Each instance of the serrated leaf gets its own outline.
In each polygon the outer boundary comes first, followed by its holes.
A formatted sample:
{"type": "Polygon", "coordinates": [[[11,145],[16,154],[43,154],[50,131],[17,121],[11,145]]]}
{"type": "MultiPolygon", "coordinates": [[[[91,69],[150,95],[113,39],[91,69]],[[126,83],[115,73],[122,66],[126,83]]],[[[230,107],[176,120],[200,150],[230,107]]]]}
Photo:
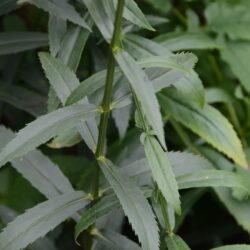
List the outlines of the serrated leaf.
{"type": "MultiPolygon", "coordinates": [[[[76,87],[77,87],[81,84],[73,71],[65,65],[59,60],[46,53],[40,53],[40,59],[43,67],[51,85],[55,90],[59,98],[63,105],[64,105],[68,97],[76,87]]],[[[98,132],[96,123],[94,119],[91,119],[85,123],[80,121],[78,125],[77,123],[77,128],[87,144],[92,151],[95,151],[98,132]]],[[[81,103],[88,105],[88,101],[86,97],[81,103]]],[[[66,134],[60,136],[66,137],[66,134]]],[[[66,131],[67,134],[70,133],[66,131]]]]}
{"type": "Polygon", "coordinates": [[[84,196],[84,192],[76,191],[63,195],[57,196],[34,207],[28,210],[23,214],[19,216],[12,222],[6,227],[0,235],[0,249],[10,250],[17,249],[22,249],[32,243],[37,239],[43,236],[53,229],[62,222],[79,210],[85,207],[88,203],[88,197],[84,196]]]}
{"type": "Polygon", "coordinates": [[[63,105],[64,105],[67,98],[70,94],[73,89],[77,87],[80,83],[73,71],[72,71],[59,60],[47,53],[42,52],[38,54],[43,68],[48,79],[55,90],[63,105]]]}
{"type": "Polygon", "coordinates": [[[77,125],[79,121],[83,121],[93,117],[98,114],[98,109],[95,105],[85,104],[78,104],[59,109],[53,112],[46,115],[40,117],[34,121],[30,123],[24,128],[17,133],[15,138],[7,144],[0,154],[0,166],[2,166],[7,162],[21,156],[34,149],[38,146],[52,138],[54,136],[58,134],[58,130],[62,131],[73,127],[77,125]]]}
{"type": "Polygon", "coordinates": [[[242,190],[247,191],[247,188],[242,178],[238,175],[234,173],[229,171],[221,170],[209,169],[211,170],[204,170],[196,171],[186,175],[183,175],[177,178],[178,185],[180,189],[184,189],[196,187],[220,187],[218,186],[226,187],[230,187],[244,189],[242,190]]]}
{"type": "MultiPolygon", "coordinates": [[[[37,189],[48,198],[52,198],[53,197],[65,193],[73,192],[73,188],[67,178],[63,174],[60,170],[57,165],[56,165],[48,158],[39,151],[35,150],[20,158],[22,159],[16,159],[11,161],[12,166],[26,179],[37,189]]],[[[0,125],[0,134],[1,138],[0,149],[15,137],[15,134],[10,130],[0,125]]]]}
{"type": "Polygon", "coordinates": [[[77,239],[81,232],[85,230],[91,225],[96,222],[97,219],[106,214],[112,209],[119,208],[120,204],[118,199],[117,198],[113,193],[102,198],[98,201],[91,207],[84,212],[81,218],[77,224],[75,228],[75,239],[77,239]]]}
{"type": "Polygon", "coordinates": [[[55,16],[64,20],[68,20],[90,31],[92,31],[90,27],[82,16],[75,10],[73,6],[68,3],[69,2],[58,0],[45,0],[47,1],[41,0],[26,0],[30,3],[34,5],[39,8],[40,8],[49,13],[55,16]]]}
{"type": "Polygon", "coordinates": [[[169,205],[174,208],[174,209],[179,215],[181,212],[180,201],[180,197],[178,191],[178,186],[166,152],[164,152],[157,140],[152,136],[146,136],[144,143],[144,148],[147,159],[152,172],[153,177],[166,200],[169,205]]]}
{"type": "Polygon", "coordinates": [[[202,109],[194,103],[190,102],[190,100],[173,89],[164,90],[164,94],[160,94],[159,98],[161,105],[165,112],[171,115],[175,119],[207,141],[209,143],[232,159],[238,164],[246,168],[247,164],[240,140],[238,138],[232,126],[226,118],[218,111],[209,105],[205,105],[202,109]]]}
{"type": "Polygon", "coordinates": [[[166,148],[165,140],[164,136],[163,125],[158,102],[155,95],[151,95],[154,91],[152,84],[142,69],[138,66],[134,60],[128,53],[124,51],[119,52],[114,54],[117,61],[122,70],[129,81],[141,105],[141,107],[148,121],[154,132],[157,136],[162,146],[166,148]]]}
{"type": "Polygon", "coordinates": [[[190,250],[189,246],[188,246],[180,236],[173,234],[174,235],[167,236],[166,240],[167,246],[169,250],[190,250]]]}
{"type": "MultiPolygon", "coordinates": [[[[126,0],[124,11],[124,17],[131,22],[136,25],[143,28],[153,31],[155,31],[155,30],[150,24],[147,20],[143,13],[140,9],[137,4],[134,0],[126,0]]],[[[117,3],[117,0],[116,1],[117,3]]]]}
{"type": "Polygon", "coordinates": [[[110,184],[118,198],[119,199],[124,211],[128,218],[135,232],[138,236],[144,250],[154,250],[159,249],[159,244],[158,228],[155,220],[154,215],[147,201],[140,190],[130,178],[125,175],[107,159],[105,159],[98,162],[104,175],[110,184]]]}
{"type": "MultiPolygon", "coordinates": [[[[185,152],[168,152],[168,157],[174,173],[176,177],[193,173],[194,172],[202,170],[211,169],[213,168],[210,162],[209,162],[204,158],[200,156],[185,152]]],[[[148,180],[150,181],[151,176],[150,175],[147,179],[148,174],[150,171],[150,167],[148,162],[146,158],[141,158],[143,159],[137,160],[137,159],[133,162],[125,166],[120,170],[125,172],[128,176],[132,177],[136,177],[137,182],[139,183],[143,183],[148,184],[148,180]]]]}
{"type": "Polygon", "coordinates": [[[223,246],[215,248],[210,249],[213,250],[250,250],[250,245],[239,244],[237,245],[231,245],[223,246]]]}
{"type": "Polygon", "coordinates": [[[0,55],[3,55],[16,53],[34,49],[48,45],[48,38],[47,34],[36,32],[4,32],[0,33],[0,55]]]}
{"type": "MultiPolygon", "coordinates": [[[[57,249],[51,239],[47,237],[43,237],[43,238],[37,240],[27,248],[30,250],[45,250],[43,249],[50,250],[55,250],[57,249]]],[[[1,205],[0,205],[0,219],[6,224],[13,220],[13,219],[19,214],[7,206],[1,205]]]]}

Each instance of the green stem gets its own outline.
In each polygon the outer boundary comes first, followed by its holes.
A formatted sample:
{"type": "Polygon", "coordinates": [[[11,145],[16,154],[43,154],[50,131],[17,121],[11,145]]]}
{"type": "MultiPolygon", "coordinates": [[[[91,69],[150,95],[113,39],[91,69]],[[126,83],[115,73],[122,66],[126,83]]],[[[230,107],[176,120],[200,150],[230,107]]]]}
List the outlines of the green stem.
{"type": "Polygon", "coordinates": [[[106,80],[105,87],[104,95],[102,103],[102,108],[103,112],[101,116],[101,119],[99,129],[99,134],[96,153],[96,157],[97,159],[102,156],[104,156],[105,139],[106,137],[108,122],[109,117],[110,113],[110,107],[112,95],[112,87],[114,78],[115,66],[115,60],[113,54],[113,52],[115,52],[120,49],[121,49],[121,41],[122,21],[122,17],[125,0],[119,0],[117,9],[116,14],[115,22],[114,31],[111,43],[111,48],[109,52],[108,65],[106,80]]]}
{"type": "MultiPolygon", "coordinates": [[[[99,158],[104,156],[105,152],[105,143],[109,118],[111,110],[110,105],[111,105],[113,81],[114,81],[115,63],[115,59],[113,55],[116,51],[120,49],[122,45],[121,43],[122,21],[123,9],[125,4],[125,0],[119,0],[118,3],[116,14],[114,27],[114,31],[109,52],[107,71],[105,86],[104,94],[102,102],[102,113],[99,128],[99,133],[97,147],[95,154],[97,160],[99,158]]],[[[99,180],[100,170],[98,165],[96,169],[96,174],[93,189],[93,198],[96,199],[99,197],[99,180]]]]}
{"type": "Polygon", "coordinates": [[[167,205],[166,201],[163,196],[161,192],[159,194],[159,201],[161,208],[164,221],[166,227],[166,231],[170,236],[173,232],[169,219],[168,213],[167,210],[167,205]]]}

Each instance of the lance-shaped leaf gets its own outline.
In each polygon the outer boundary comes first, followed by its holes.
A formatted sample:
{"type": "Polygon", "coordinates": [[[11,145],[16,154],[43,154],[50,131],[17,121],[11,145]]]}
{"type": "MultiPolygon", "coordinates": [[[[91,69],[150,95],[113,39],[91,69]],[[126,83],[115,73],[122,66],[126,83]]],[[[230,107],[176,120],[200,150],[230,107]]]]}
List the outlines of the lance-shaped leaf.
{"type": "Polygon", "coordinates": [[[180,189],[184,189],[196,187],[230,187],[239,188],[244,190],[247,191],[247,188],[242,178],[238,175],[232,172],[223,170],[209,169],[211,170],[202,170],[193,172],[189,174],[178,177],[177,182],[178,180],[178,185],[180,189]]]}
{"type": "MultiPolygon", "coordinates": [[[[149,30],[154,31],[155,29],[151,26],[141,10],[140,9],[137,4],[134,0],[126,0],[125,4],[124,13],[124,17],[128,20],[134,24],[138,26],[149,30]]],[[[117,2],[117,0],[114,1],[117,2]]]]}
{"type": "MultiPolygon", "coordinates": [[[[35,150],[20,158],[22,159],[16,159],[11,161],[12,166],[20,173],[22,174],[24,178],[28,180],[32,185],[48,198],[52,198],[53,197],[65,193],[73,192],[73,188],[68,180],[57,166],[48,158],[39,151],[35,150]]],[[[0,125],[0,134],[1,138],[0,149],[12,139],[15,137],[15,134],[10,130],[0,125]]]]}
{"type": "Polygon", "coordinates": [[[144,143],[144,148],[147,159],[152,172],[153,177],[166,200],[169,205],[174,208],[174,209],[179,215],[181,212],[180,201],[180,197],[178,191],[178,186],[172,169],[166,152],[164,152],[162,148],[154,136],[146,136],[144,143]]]}
{"type": "Polygon", "coordinates": [[[34,207],[28,210],[23,214],[15,218],[3,231],[0,235],[0,249],[10,250],[17,249],[22,249],[32,243],[39,238],[44,236],[62,222],[79,210],[85,207],[89,202],[87,196],[84,196],[84,192],[76,191],[63,195],[57,196],[34,207]]]}
{"type": "Polygon", "coordinates": [[[45,0],[47,1],[41,0],[20,0],[19,3],[26,2],[28,2],[34,5],[39,8],[40,8],[49,13],[64,20],[68,20],[87,29],[87,30],[91,30],[90,26],[87,23],[83,17],[75,10],[73,6],[68,3],[67,1],[55,0],[45,0]]]}
{"type": "Polygon", "coordinates": [[[3,149],[0,154],[0,166],[13,159],[22,156],[28,152],[34,149],[38,146],[47,141],[56,135],[57,135],[59,130],[61,131],[72,128],[78,124],[81,120],[83,121],[95,116],[98,114],[98,109],[95,105],[87,104],[78,104],[59,109],[53,112],[46,115],[40,117],[34,121],[30,123],[24,128],[17,133],[15,138],[6,145],[3,149]]]}
{"type": "Polygon", "coordinates": [[[207,105],[201,108],[194,103],[190,102],[190,100],[173,89],[168,89],[159,95],[159,99],[162,107],[166,113],[170,114],[173,118],[180,122],[194,132],[211,144],[220,151],[226,154],[229,158],[233,159],[236,163],[246,168],[247,164],[240,140],[238,138],[232,126],[226,118],[218,111],[211,106],[207,105]]]}
{"type": "Polygon", "coordinates": [[[47,34],[36,32],[3,32],[1,33],[0,34],[0,55],[3,55],[16,53],[25,51],[30,50],[48,45],[48,38],[47,34]]]}
{"type": "Polygon", "coordinates": [[[117,61],[122,70],[129,81],[141,105],[142,110],[154,132],[157,136],[162,146],[166,148],[163,128],[163,124],[161,116],[158,102],[156,96],[153,94],[154,90],[153,86],[151,82],[143,71],[136,63],[132,57],[125,51],[121,51],[114,54],[117,61]]]}
{"type": "Polygon", "coordinates": [[[167,246],[169,250],[192,250],[189,247],[180,236],[173,234],[174,235],[167,236],[166,240],[167,246]]]}
{"type": "MultiPolygon", "coordinates": [[[[40,53],[40,58],[42,65],[51,85],[53,87],[62,103],[64,105],[68,97],[76,87],[80,85],[79,81],[73,71],[59,60],[46,53],[40,53]]],[[[80,133],[91,150],[95,152],[97,138],[98,136],[98,132],[97,125],[94,119],[90,119],[89,121],[83,122],[79,122],[79,124],[76,124],[78,129],[80,133]]],[[[88,104],[87,97],[80,102],[83,103],[88,104]]],[[[65,134],[60,136],[65,137],[65,134]]],[[[70,132],[66,132],[67,134],[70,132]]]]}
{"type": "Polygon", "coordinates": [[[53,15],[50,15],[49,18],[48,28],[49,42],[50,51],[53,56],[56,56],[61,46],[62,40],[67,30],[67,22],[64,20],[53,15]]]}
{"type": "MultiPolygon", "coordinates": [[[[45,250],[43,249],[50,250],[55,250],[57,249],[55,246],[54,242],[48,237],[44,237],[42,238],[37,240],[27,248],[30,250],[45,250]]],[[[13,220],[18,214],[17,212],[6,206],[2,205],[0,205],[0,219],[6,224],[13,220]]]]}
{"type": "Polygon", "coordinates": [[[159,243],[158,228],[152,210],[147,201],[140,190],[132,180],[124,174],[115,166],[109,160],[105,159],[101,159],[99,162],[102,171],[118,198],[119,199],[124,211],[128,218],[135,232],[138,236],[144,250],[148,250],[159,249],[159,243]]]}

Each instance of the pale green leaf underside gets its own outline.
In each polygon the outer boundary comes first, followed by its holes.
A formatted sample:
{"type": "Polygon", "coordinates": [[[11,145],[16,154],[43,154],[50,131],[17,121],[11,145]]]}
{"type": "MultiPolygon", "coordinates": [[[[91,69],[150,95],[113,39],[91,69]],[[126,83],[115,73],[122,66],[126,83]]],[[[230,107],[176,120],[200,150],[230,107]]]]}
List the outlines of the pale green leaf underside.
{"type": "Polygon", "coordinates": [[[173,89],[165,90],[164,94],[160,94],[159,98],[161,105],[165,112],[171,115],[175,119],[180,122],[187,127],[211,144],[220,151],[226,154],[230,158],[243,167],[247,167],[247,164],[240,140],[238,138],[232,126],[226,118],[218,111],[211,106],[206,105],[202,108],[195,104],[190,102],[190,100],[173,89]]]}
{"type": "Polygon", "coordinates": [[[140,190],[130,178],[125,175],[115,166],[114,166],[109,160],[105,159],[99,162],[99,164],[103,173],[120,201],[124,211],[128,218],[135,232],[138,236],[144,250],[155,250],[159,249],[159,243],[158,228],[155,220],[154,215],[147,201],[140,190]]]}
{"type": "Polygon", "coordinates": [[[148,121],[154,132],[157,136],[159,140],[163,147],[166,147],[163,128],[163,124],[157,99],[155,95],[153,95],[154,91],[153,85],[141,68],[140,68],[129,54],[124,51],[122,51],[114,54],[115,57],[118,63],[131,85],[138,99],[141,104],[142,109],[148,121]]]}
{"type": "Polygon", "coordinates": [[[17,133],[15,138],[6,145],[0,154],[0,166],[13,159],[24,155],[28,152],[34,149],[38,146],[47,141],[59,133],[57,132],[72,128],[72,127],[76,126],[80,121],[83,121],[95,116],[98,114],[98,109],[95,105],[85,104],[77,104],[59,109],[53,112],[46,115],[40,117],[34,121],[30,123],[24,128],[17,133]]]}
{"type": "Polygon", "coordinates": [[[146,136],[144,143],[144,148],[147,159],[153,175],[154,179],[158,185],[158,186],[165,198],[168,204],[173,207],[176,212],[180,214],[181,212],[180,201],[180,197],[178,191],[178,186],[166,152],[164,152],[162,148],[154,136],[146,136]]]}
{"type": "Polygon", "coordinates": [[[86,206],[88,203],[87,199],[82,192],[76,191],[63,195],[57,196],[34,207],[28,210],[23,214],[15,218],[3,231],[0,235],[0,249],[11,250],[22,249],[39,238],[42,237],[62,222],[79,210],[86,206]]]}

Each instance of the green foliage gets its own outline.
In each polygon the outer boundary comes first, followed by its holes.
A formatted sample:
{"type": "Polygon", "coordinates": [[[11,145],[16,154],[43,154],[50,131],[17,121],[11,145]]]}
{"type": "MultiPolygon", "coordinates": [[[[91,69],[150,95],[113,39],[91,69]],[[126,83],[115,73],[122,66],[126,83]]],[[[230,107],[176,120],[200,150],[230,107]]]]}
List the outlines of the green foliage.
{"type": "Polygon", "coordinates": [[[241,231],[250,232],[250,176],[248,167],[250,160],[250,87],[249,82],[250,30],[249,0],[196,1],[192,0],[165,1],[159,0],[69,0],[1,0],[0,7],[0,182],[0,250],[37,249],[105,249],[185,250],[192,249],[236,250],[249,249],[249,241],[241,231]]]}

